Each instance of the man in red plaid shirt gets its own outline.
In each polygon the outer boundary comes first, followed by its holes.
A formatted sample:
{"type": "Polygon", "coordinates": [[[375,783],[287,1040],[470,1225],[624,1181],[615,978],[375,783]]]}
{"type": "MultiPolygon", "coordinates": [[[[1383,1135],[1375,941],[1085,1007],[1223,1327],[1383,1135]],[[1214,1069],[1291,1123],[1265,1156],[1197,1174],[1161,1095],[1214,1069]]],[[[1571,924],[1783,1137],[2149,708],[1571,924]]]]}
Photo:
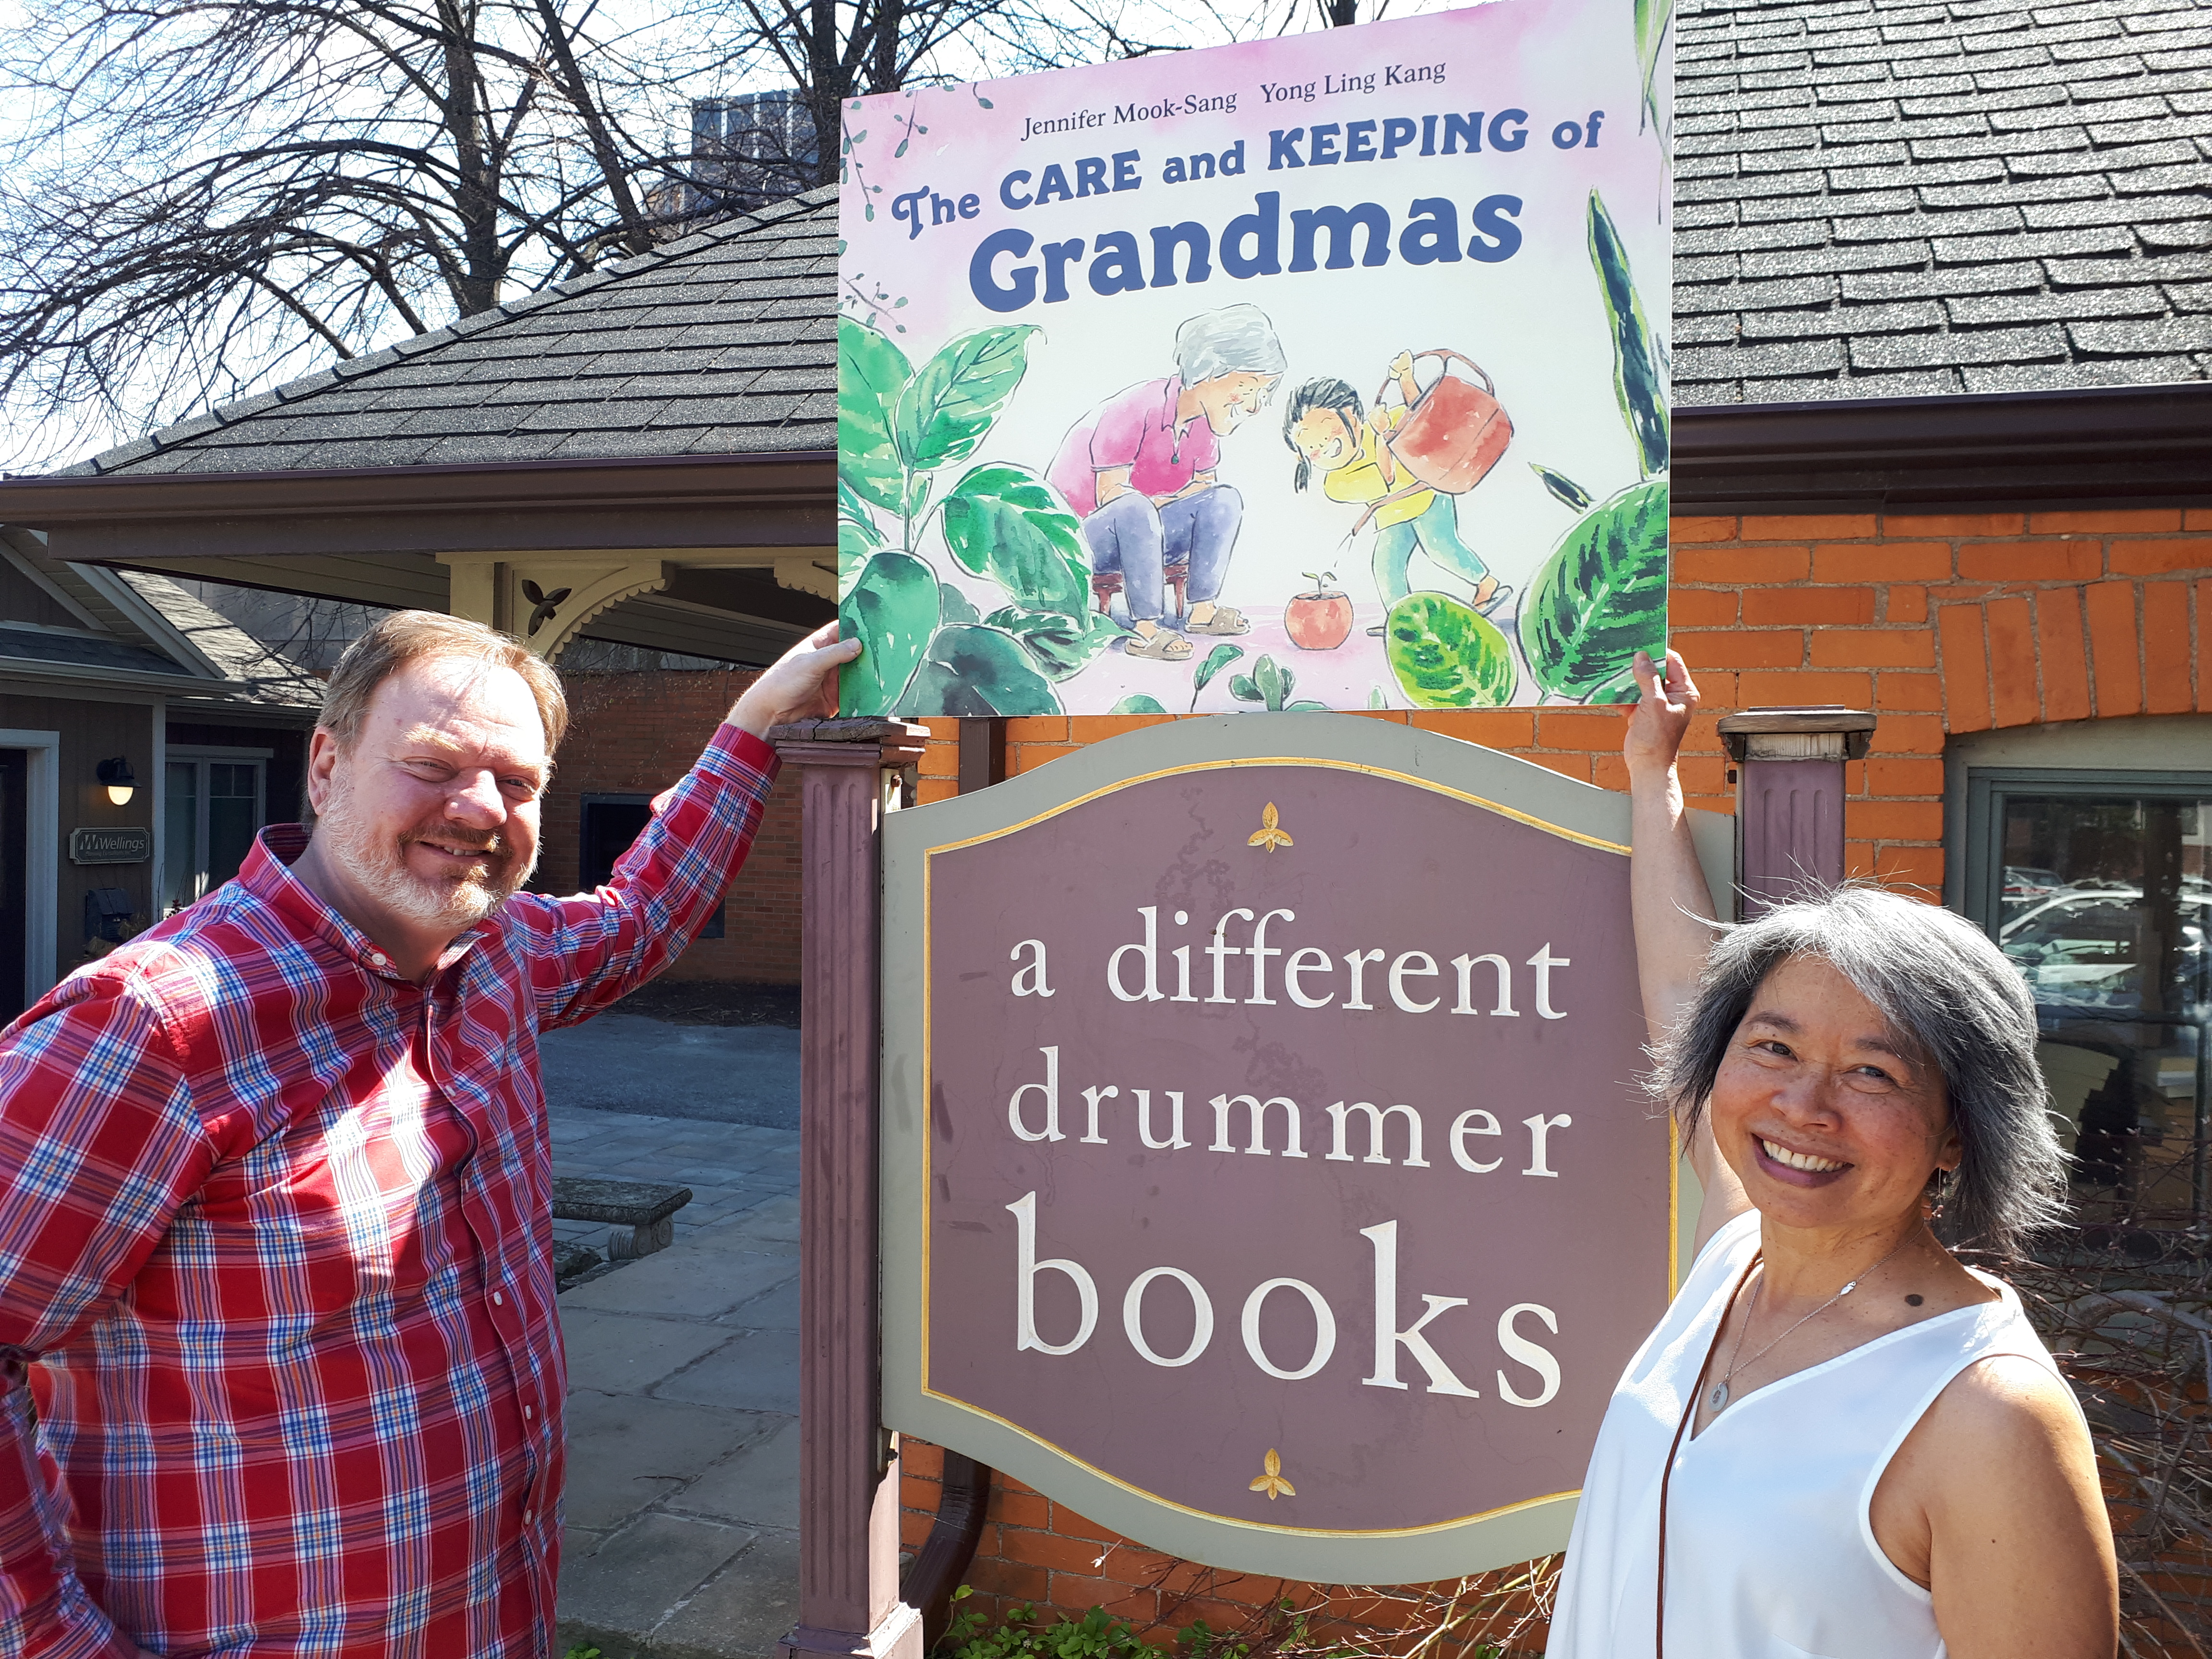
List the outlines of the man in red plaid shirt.
{"type": "Polygon", "coordinates": [[[759,678],[597,893],[561,900],[519,892],[535,863],[540,799],[567,714],[553,671],[502,635],[441,615],[394,615],[352,647],[332,676],[307,767],[311,823],[266,829],[235,881],[61,984],[0,1037],[0,1659],[161,1654],[540,1659],[551,1645],[562,1480],[564,1372],[550,1261],[550,1164],[537,1034],[589,1018],[669,964],[714,908],[747,852],[776,767],[768,727],[834,707],[834,669],[859,651],[826,628],[759,678]]]}

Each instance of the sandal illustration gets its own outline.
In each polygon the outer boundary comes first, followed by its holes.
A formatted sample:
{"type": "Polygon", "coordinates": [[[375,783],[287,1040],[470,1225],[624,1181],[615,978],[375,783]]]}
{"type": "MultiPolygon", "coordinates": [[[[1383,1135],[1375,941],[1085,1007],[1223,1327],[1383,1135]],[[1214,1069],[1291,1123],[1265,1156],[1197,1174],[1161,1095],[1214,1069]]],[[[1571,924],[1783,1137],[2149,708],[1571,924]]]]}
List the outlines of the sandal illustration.
{"type": "Polygon", "coordinates": [[[1184,632],[1194,635],[1240,635],[1250,632],[1250,624],[1243,613],[1233,607],[1218,605],[1205,623],[1186,623],[1184,632]]]}
{"type": "Polygon", "coordinates": [[[1124,656],[1167,661],[1183,661],[1191,656],[1193,648],[1188,641],[1163,628],[1148,635],[1134,634],[1125,640],[1123,647],[1124,656]]]}

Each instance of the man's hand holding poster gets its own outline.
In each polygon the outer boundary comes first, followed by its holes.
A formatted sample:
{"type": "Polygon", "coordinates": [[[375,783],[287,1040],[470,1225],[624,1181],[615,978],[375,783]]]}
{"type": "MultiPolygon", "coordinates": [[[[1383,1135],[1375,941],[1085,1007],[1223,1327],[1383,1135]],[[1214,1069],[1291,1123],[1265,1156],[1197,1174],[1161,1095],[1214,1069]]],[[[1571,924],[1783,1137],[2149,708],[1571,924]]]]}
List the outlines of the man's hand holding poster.
{"type": "Polygon", "coordinates": [[[844,631],[866,647],[842,681],[843,714],[968,716],[1322,708],[1461,708],[1632,700],[1632,653],[1662,649],[1667,566],[1669,184],[1663,10],[1617,0],[1498,0],[1437,15],[1003,81],[856,99],[845,110],[840,284],[840,557],[844,631]]]}

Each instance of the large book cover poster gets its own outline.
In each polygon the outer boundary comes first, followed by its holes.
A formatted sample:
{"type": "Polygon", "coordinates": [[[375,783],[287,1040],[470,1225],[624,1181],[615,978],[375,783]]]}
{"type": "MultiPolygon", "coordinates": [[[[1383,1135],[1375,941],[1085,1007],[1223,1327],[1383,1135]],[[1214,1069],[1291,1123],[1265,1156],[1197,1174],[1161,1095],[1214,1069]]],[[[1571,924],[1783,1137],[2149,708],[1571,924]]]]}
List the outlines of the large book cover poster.
{"type": "Polygon", "coordinates": [[[1497,707],[1632,700],[1631,656],[1663,645],[1667,568],[1670,191],[1664,10],[1631,0],[1495,0],[1450,12],[1260,42],[850,101],[842,132],[839,526],[843,630],[867,647],[842,678],[842,714],[962,716],[1497,707]]]}

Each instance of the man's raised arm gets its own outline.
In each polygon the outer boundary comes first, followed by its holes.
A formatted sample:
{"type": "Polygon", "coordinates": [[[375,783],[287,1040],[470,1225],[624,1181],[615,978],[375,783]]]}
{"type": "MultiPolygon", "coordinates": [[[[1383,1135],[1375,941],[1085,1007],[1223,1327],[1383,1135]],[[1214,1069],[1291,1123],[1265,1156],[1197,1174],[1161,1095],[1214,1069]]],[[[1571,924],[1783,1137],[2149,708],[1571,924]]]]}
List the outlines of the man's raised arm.
{"type": "Polygon", "coordinates": [[[532,985],[542,1027],[551,1028],[586,1018],[658,974],[681,953],[719,904],[747,855],[779,765],[766,736],[777,725],[836,714],[838,669],[860,653],[859,641],[839,641],[832,622],[791,649],[743,692],[690,773],[653,802],[652,817],[598,894],[562,900],[517,894],[509,905],[541,941],[532,954],[532,985]]]}

